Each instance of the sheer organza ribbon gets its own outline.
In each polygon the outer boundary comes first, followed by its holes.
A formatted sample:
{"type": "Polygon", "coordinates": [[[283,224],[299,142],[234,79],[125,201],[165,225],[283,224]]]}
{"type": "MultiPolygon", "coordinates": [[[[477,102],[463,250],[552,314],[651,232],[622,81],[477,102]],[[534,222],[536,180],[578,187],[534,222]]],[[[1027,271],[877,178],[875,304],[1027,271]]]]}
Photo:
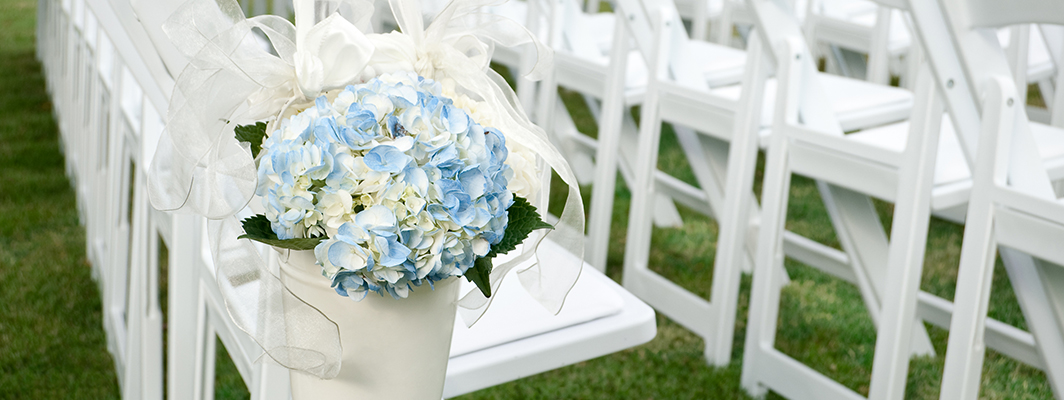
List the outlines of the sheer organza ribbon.
{"type": "MultiPolygon", "coordinates": [[[[552,53],[517,22],[479,11],[496,0],[453,0],[426,26],[418,1],[392,0],[388,2],[401,32],[372,33],[369,27],[374,8],[368,0],[295,0],[296,24],[274,15],[245,18],[235,0],[189,0],[163,26],[171,41],[191,60],[178,77],[167,117],[167,126],[154,157],[148,182],[152,204],[160,210],[185,210],[208,217],[209,238],[220,289],[231,317],[280,364],[327,379],[339,373],[342,350],[335,322],[288,291],[267,266],[258,246],[235,238],[242,232],[236,214],[248,206],[256,187],[256,166],[248,146],[234,139],[234,126],[265,120],[271,123],[325,92],[390,72],[410,69],[422,76],[453,85],[457,91],[481,102],[508,140],[531,149],[568,184],[568,196],[557,228],[545,235],[576,256],[570,264],[544,265],[537,262],[517,274],[528,293],[550,311],[557,314],[579,276],[582,263],[584,217],[580,192],[568,163],[550,143],[544,131],[530,122],[507,83],[489,67],[494,45],[515,46],[532,43],[538,60],[527,76],[536,79],[549,69],[552,53]]],[[[495,266],[489,278],[494,292],[510,270],[534,255],[542,235],[536,235],[519,255],[495,266]]],[[[467,325],[474,324],[492,303],[475,289],[459,300],[459,311],[467,325]]]]}

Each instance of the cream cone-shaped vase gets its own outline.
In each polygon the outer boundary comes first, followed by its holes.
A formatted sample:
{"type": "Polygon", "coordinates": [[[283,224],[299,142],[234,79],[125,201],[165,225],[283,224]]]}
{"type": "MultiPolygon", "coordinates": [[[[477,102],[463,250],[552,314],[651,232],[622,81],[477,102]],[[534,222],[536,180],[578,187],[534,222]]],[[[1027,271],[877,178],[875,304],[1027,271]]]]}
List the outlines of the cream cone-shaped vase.
{"type": "Polygon", "coordinates": [[[290,372],[293,399],[386,399],[441,400],[456,312],[459,284],[457,277],[435,283],[435,291],[427,285],[414,288],[406,299],[395,299],[388,295],[383,297],[371,292],[360,302],[338,295],[316,265],[313,251],[291,251],[288,261],[281,263],[281,279],[291,292],[322,312],[338,325],[343,352],[341,370],[336,378],[325,380],[297,371],[290,372]]]}

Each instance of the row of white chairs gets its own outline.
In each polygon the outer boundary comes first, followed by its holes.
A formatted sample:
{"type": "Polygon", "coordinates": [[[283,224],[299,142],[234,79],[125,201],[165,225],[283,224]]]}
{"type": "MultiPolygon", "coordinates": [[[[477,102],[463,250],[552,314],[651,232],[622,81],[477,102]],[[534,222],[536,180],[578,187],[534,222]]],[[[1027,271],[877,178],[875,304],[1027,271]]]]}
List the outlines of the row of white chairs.
{"type": "Polygon", "coordinates": [[[77,189],[79,213],[84,219],[89,259],[104,302],[104,326],[115,363],[121,393],[124,398],[162,398],[165,379],[169,398],[212,398],[216,337],[221,340],[256,399],[264,388],[287,391],[287,373],[275,365],[254,362],[258,357],[249,339],[227,322],[213,274],[200,273],[202,223],[189,215],[173,215],[153,209],[147,198],[146,175],[164,125],[164,118],[174,81],[161,59],[143,54],[153,46],[129,4],[92,0],[68,0],[60,2],[44,1],[39,3],[38,53],[44,67],[68,164],[68,173],[77,189]]]}
{"type": "MultiPolygon", "coordinates": [[[[519,80],[519,93],[572,159],[595,184],[589,229],[589,262],[603,269],[616,170],[634,191],[625,258],[625,287],[705,339],[707,361],[721,366],[730,360],[740,271],[756,268],[743,383],[755,395],[767,388],[798,398],[833,393],[845,399],[855,394],[773,349],[780,286],[787,282],[781,259],[785,254],[857,284],[879,331],[872,397],[895,398],[909,355],[933,353],[920,320],[949,329],[954,308],[970,314],[970,301],[983,301],[982,313],[963,322],[977,325],[969,338],[1045,371],[1059,394],[1060,367],[1054,366],[1053,307],[1061,307],[1053,292],[1031,288],[1052,278],[1053,268],[1041,268],[1044,279],[1034,279],[1019,256],[1005,257],[1014,280],[1027,316],[1034,335],[985,318],[985,293],[958,290],[958,306],[918,290],[918,281],[929,212],[961,221],[974,189],[968,166],[975,154],[971,133],[978,107],[960,110],[968,119],[957,127],[935,110],[944,108],[939,92],[968,92],[947,104],[955,121],[961,102],[977,102],[960,82],[965,69],[941,70],[957,50],[943,45],[945,20],[928,23],[928,11],[910,13],[906,4],[873,5],[877,19],[940,31],[930,45],[909,30],[908,66],[889,72],[905,76],[917,93],[815,72],[816,55],[841,54],[816,43],[831,42],[830,29],[809,24],[816,14],[832,15],[826,3],[806,7],[804,24],[792,7],[764,1],[725,2],[723,20],[752,23],[745,52],[701,40],[705,31],[688,36],[681,18],[691,5],[621,0],[612,3],[614,13],[588,13],[575,1],[508,3],[493,10],[524,21],[558,51],[554,75],[538,87],[519,80]],[[721,230],[709,302],[658,276],[647,267],[651,224],[682,224],[673,202],[718,218],[721,230]],[[843,248],[842,252],[781,229],[791,172],[816,178],[843,248]],[[688,185],[656,169],[660,122],[674,123],[699,186],[688,185]],[[579,135],[556,95],[558,85],[581,92],[598,117],[598,141],[579,135]],[[757,151],[767,149],[770,161],[761,209],[751,190],[757,151]],[[868,196],[898,203],[889,241],[868,196]],[[637,126],[626,109],[642,104],[642,125],[637,126]],[[925,57],[936,69],[915,80],[925,57]],[[799,60],[781,57],[785,45],[799,60]],[[920,46],[940,46],[926,57],[920,46]]],[[[195,383],[169,386],[170,395],[210,397],[215,334],[222,339],[256,398],[279,392],[287,374],[274,364],[254,363],[254,344],[227,320],[204,244],[202,223],[152,210],[144,194],[144,175],[161,128],[173,67],[141,53],[158,51],[159,33],[132,22],[135,9],[100,0],[69,1],[40,3],[40,49],[68,157],[68,171],[78,189],[79,209],[85,219],[90,257],[105,299],[109,342],[127,397],[154,397],[162,391],[162,315],[158,297],[159,244],[169,248],[171,268],[194,262],[196,274],[170,274],[169,293],[199,293],[197,302],[168,302],[169,350],[194,355],[169,358],[166,380],[195,383]]],[[[1064,103],[1054,99],[1056,26],[1018,27],[1005,41],[1013,47],[1006,57],[1016,91],[1021,94],[1032,76],[1053,110],[1064,103]],[[1035,62],[1039,47],[1050,67],[1035,62]]],[[[885,63],[872,55],[898,32],[872,24],[866,77],[881,84],[885,63]]],[[[528,67],[524,53],[500,51],[496,60],[519,72],[528,67]]],[[[1061,179],[1055,146],[1040,146],[1052,179],[1061,179]]],[[[1054,140],[1052,127],[1032,124],[1035,138],[1054,140]]],[[[867,4],[841,14],[868,22],[867,4]]],[[[864,51],[844,34],[838,45],[864,51]]],[[[264,12],[263,5],[245,4],[249,12],[264,12]]],[[[964,365],[970,376],[973,354],[964,365]]],[[[853,57],[836,56],[839,65],[853,57]]]]}
{"type": "MultiPolygon", "coordinates": [[[[161,26],[180,3],[139,1],[67,0],[38,2],[38,52],[54,104],[69,175],[76,188],[79,212],[85,225],[89,258],[104,304],[104,325],[123,397],[151,399],[168,398],[213,399],[217,343],[223,344],[253,399],[289,399],[289,371],[268,359],[255,341],[231,321],[218,285],[207,236],[207,220],[192,215],[157,211],[148,202],[146,176],[162,134],[171,91],[186,59],[167,40],[161,26]]],[[[492,310],[473,328],[458,327],[444,395],[455,396],[627,348],[650,340],[656,334],[653,310],[599,272],[584,272],[560,316],[552,317],[514,286],[498,297],[492,310]],[[522,315],[528,324],[511,324],[504,318],[508,311],[522,315]]],[[[248,16],[267,12],[288,15],[290,4],[258,1],[240,3],[248,16]]],[[[546,243],[552,251],[548,263],[576,257],[546,243]]],[[[276,271],[276,253],[264,250],[264,256],[276,271]]]]}
{"type": "MultiPolygon", "coordinates": [[[[789,256],[857,285],[878,332],[870,398],[903,398],[909,356],[935,353],[922,322],[961,333],[952,336],[948,363],[963,366],[947,369],[942,398],[957,398],[957,368],[966,368],[964,399],[978,396],[978,365],[986,346],[1045,372],[1059,399],[1064,388],[1064,372],[1055,363],[1063,359],[1060,290],[1053,267],[1011,250],[1001,251],[1031,332],[985,317],[994,247],[988,244],[961,262],[979,256],[979,276],[960,280],[956,304],[919,290],[930,215],[961,223],[979,203],[977,151],[978,133],[999,117],[987,112],[988,75],[1009,80],[1011,109],[1025,111],[1027,84],[1038,84],[1049,110],[1013,115],[1025,144],[1028,174],[1058,183],[1064,176],[1064,140],[1053,83],[1059,81],[1060,21],[1038,14],[1054,11],[1052,3],[1027,2],[1002,8],[979,1],[943,0],[939,3],[894,1],[847,5],[845,1],[815,2],[804,15],[785,1],[750,0],[745,5],[755,27],[742,54],[688,36],[678,9],[668,2],[614,0],[612,13],[586,13],[577,3],[556,0],[546,40],[558,51],[554,76],[540,85],[537,121],[554,129],[555,138],[577,167],[594,164],[592,205],[590,213],[588,262],[604,269],[616,172],[620,170],[633,194],[625,250],[624,285],[659,310],[706,339],[706,361],[722,366],[730,360],[740,272],[748,261],[756,266],[744,363],[743,386],[755,396],[771,389],[792,398],[854,398],[862,396],[774,349],[781,286],[788,281],[781,261],[789,256]],[[720,226],[709,302],[648,270],[651,223],[677,224],[673,201],[716,218],[720,226]],[[784,230],[789,183],[794,172],[815,179],[843,251],[836,250],[784,230]],[[688,186],[656,169],[661,122],[672,123],[699,185],[688,186]],[[599,124],[597,141],[575,132],[556,96],[557,85],[584,94],[599,124]],[[767,151],[766,177],[760,208],[751,191],[758,149],[767,151]],[[870,53],[861,73],[849,72],[854,58],[820,45],[825,42],[870,53]],[[885,232],[871,198],[895,203],[891,232],[885,232]],[[819,56],[829,58],[828,69],[869,79],[861,81],[816,72],[819,56]],[[913,92],[884,86],[890,75],[900,75],[913,92]],[[642,125],[637,128],[626,110],[640,104],[642,125]],[[851,18],[849,27],[824,21],[828,18],[851,18]],[[903,50],[905,67],[889,67],[903,50]],[[937,6],[958,19],[946,20],[937,6]],[[985,17],[974,29],[962,26],[985,17]],[[854,24],[868,28],[863,35],[855,31],[854,24]],[[979,286],[966,285],[967,279],[978,279],[979,286]],[[973,353],[958,362],[958,352],[973,353]]],[[[1000,242],[1045,243],[1055,236],[1033,240],[1030,232],[1000,242]]],[[[1046,206],[1033,216],[1053,215],[1046,206]]],[[[966,236],[965,253],[973,246],[966,236]]]]}

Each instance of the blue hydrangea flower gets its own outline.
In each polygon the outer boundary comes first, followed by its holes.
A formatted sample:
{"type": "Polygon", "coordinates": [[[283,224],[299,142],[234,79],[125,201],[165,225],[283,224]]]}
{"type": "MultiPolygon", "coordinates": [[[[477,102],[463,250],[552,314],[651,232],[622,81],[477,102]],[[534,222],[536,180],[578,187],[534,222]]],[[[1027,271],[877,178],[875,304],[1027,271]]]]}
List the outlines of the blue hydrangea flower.
{"type": "Polygon", "coordinates": [[[306,237],[324,231],[330,238],[319,243],[314,251],[318,263],[338,294],[359,300],[371,292],[403,299],[414,288],[463,274],[503,236],[507,222],[507,210],[514,200],[507,186],[514,173],[506,163],[508,154],[504,134],[493,128],[481,126],[468,113],[441,94],[441,84],[408,72],[385,75],[316,99],[313,105],[281,121],[264,142],[258,170],[260,194],[271,226],[281,239],[306,237]]]}

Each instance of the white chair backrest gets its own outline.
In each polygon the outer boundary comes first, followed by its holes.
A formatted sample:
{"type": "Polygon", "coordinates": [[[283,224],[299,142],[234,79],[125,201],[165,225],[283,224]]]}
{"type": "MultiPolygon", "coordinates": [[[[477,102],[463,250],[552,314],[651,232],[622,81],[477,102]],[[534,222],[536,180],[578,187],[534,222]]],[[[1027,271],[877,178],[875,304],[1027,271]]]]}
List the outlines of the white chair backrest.
{"type": "MultiPolygon", "coordinates": [[[[1037,23],[1064,24],[1064,3],[1039,0],[1021,0],[1006,2],[997,2],[982,0],[943,0],[942,7],[932,2],[910,1],[911,11],[940,86],[946,98],[953,121],[970,165],[977,154],[981,112],[977,94],[991,77],[1013,76],[1006,56],[993,29],[1014,24],[1037,23]]],[[[1016,113],[1014,127],[1015,136],[1012,153],[1009,180],[1011,184],[1044,198],[1056,198],[1030,132],[1029,122],[1023,107],[1013,107],[1016,113]]]]}
{"type": "Polygon", "coordinates": [[[655,32],[655,20],[660,16],[679,29],[667,29],[670,53],[663,56],[667,57],[667,69],[672,79],[687,85],[692,85],[699,89],[709,90],[705,80],[697,70],[698,66],[685,62],[685,55],[682,50],[684,44],[692,40],[688,35],[686,29],[682,29],[682,21],[673,1],[641,0],[616,0],[616,7],[624,18],[641,54],[648,62],[656,55],[655,32]]]}
{"type": "MultiPolygon", "coordinates": [[[[783,0],[749,0],[748,3],[753,10],[757,20],[756,29],[767,45],[766,49],[773,49],[785,42],[790,42],[802,49],[801,53],[807,55],[811,54],[800,26],[787,1],[783,0]]],[[[816,106],[799,109],[799,115],[789,115],[777,109],[777,118],[799,118],[803,124],[818,130],[843,135],[841,126],[832,111],[832,107],[816,106]]],[[[813,58],[808,56],[798,61],[801,65],[801,81],[808,85],[808,90],[802,90],[799,95],[804,97],[796,104],[821,105],[830,104],[830,100],[825,96],[813,58]]],[[[772,52],[771,59],[776,61],[777,54],[772,52]]]]}

